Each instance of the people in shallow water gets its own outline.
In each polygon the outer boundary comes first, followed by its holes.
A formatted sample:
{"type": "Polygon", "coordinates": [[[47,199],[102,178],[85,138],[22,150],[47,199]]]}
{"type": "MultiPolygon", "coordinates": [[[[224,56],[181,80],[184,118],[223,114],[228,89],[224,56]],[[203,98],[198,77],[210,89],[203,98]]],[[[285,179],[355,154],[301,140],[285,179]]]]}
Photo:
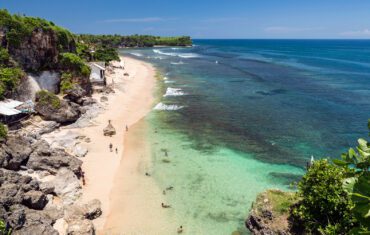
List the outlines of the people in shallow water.
{"type": "Polygon", "coordinates": [[[183,226],[182,225],[177,229],[177,233],[182,233],[183,231],[183,226]]]}
{"type": "Polygon", "coordinates": [[[171,206],[163,203],[161,203],[162,208],[171,208],[171,206]]]}
{"type": "Polygon", "coordinates": [[[175,187],[172,186],[170,186],[165,189],[167,190],[171,190],[175,187]]]}
{"type": "Polygon", "coordinates": [[[150,176],[150,175],[147,171],[145,174],[146,176],[150,176]]]}

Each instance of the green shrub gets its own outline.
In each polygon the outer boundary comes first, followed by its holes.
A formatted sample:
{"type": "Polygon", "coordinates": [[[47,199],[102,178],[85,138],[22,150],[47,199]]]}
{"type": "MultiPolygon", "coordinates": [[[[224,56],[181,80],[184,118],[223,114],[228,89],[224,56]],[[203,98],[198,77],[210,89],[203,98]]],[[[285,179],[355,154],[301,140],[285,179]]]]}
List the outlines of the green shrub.
{"type": "Polygon", "coordinates": [[[342,186],[346,171],[331,164],[326,160],[319,160],[314,162],[314,163],[298,184],[298,195],[301,199],[296,207],[292,211],[294,217],[299,219],[303,224],[306,230],[311,233],[317,233],[325,231],[334,234],[345,234],[350,230],[353,225],[353,218],[351,212],[352,204],[348,195],[342,186]]]}
{"type": "Polygon", "coordinates": [[[104,61],[108,63],[111,61],[115,60],[120,61],[119,55],[118,54],[116,50],[112,48],[101,48],[97,50],[96,50],[94,54],[94,58],[95,60],[104,61]]]}
{"type": "Polygon", "coordinates": [[[10,57],[8,51],[4,48],[0,47],[0,67],[6,66],[9,62],[10,57]]]}
{"type": "Polygon", "coordinates": [[[72,53],[62,53],[61,56],[60,62],[63,68],[68,71],[73,72],[77,75],[81,75],[86,77],[90,75],[90,67],[86,65],[84,61],[77,55],[72,53]]]}
{"type": "Polygon", "coordinates": [[[50,105],[55,109],[59,109],[61,105],[61,102],[59,98],[54,94],[45,90],[42,90],[36,93],[36,101],[41,105],[50,105]]]}
{"type": "Polygon", "coordinates": [[[60,88],[61,92],[64,93],[68,90],[73,88],[74,84],[72,81],[72,74],[70,73],[63,73],[61,77],[61,81],[60,88]]]}
{"type": "Polygon", "coordinates": [[[22,70],[19,68],[0,68],[0,99],[4,98],[7,92],[10,92],[14,90],[16,86],[17,85],[18,85],[21,79],[24,74],[22,70]]]}
{"type": "Polygon", "coordinates": [[[7,129],[5,125],[1,123],[0,124],[0,139],[5,139],[7,135],[7,129]]]}

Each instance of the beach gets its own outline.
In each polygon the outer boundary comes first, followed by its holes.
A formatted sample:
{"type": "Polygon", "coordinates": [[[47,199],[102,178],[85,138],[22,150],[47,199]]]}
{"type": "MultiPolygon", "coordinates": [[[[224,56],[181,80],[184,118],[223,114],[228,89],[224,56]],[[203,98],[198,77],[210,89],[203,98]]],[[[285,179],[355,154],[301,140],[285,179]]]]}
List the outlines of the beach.
{"type": "MultiPolygon", "coordinates": [[[[153,94],[155,86],[155,70],[150,64],[126,57],[120,57],[124,62],[125,66],[124,70],[119,68],[114,68],[114,74],[107,74],[107,81],[108,85],[114,82],[115,93],[107,95],[108,99],[105,105],[103,112],[93,120],[96,125],[86,127],[78,129],[79,134],[89,137],[92,141],[86,145],[89,152],[83,159],[83,164],[82,168],[85,174],[86,184],[83,188],[83,195],[80,201],[85,202],[96,198],[101,201],[103,213],[101,217],[94,221],[98,234],[102,234],[104,225],[112,207],[111,200],[111,194],[113,186],[118,183],[117,176],[117,170],[127,170],[122,168],[122,164],[137,164],[136,159],[130,158],[126,154],[128,145],[124,144],[126,135],[131,132],[131,128],[144,117],[152,108],[154,98],[153,94]],[[111,137],[103,136],[103,129],[107,126],[109,119],[116,130],[117,134],[111,137]],[[113,144],[113,150],[111,153],[108,146],[113,144]],[[123,76],[126,72],[130,76],[123,76]],[[126,132],[126,124],[128,128],[126,132]]],[[[94,93],[93,98],[99,100],[102,95],[94,93]]]]}

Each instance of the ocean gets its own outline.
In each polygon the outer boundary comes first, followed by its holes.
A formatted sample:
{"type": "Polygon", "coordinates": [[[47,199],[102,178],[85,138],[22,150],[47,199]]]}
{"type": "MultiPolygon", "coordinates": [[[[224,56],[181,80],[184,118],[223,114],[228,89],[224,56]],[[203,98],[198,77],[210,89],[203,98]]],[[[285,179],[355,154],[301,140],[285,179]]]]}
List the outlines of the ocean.
{"type": "Polygon", "coordinates": [[[257,194],[269,188],[292,190],[291,184],[299,180],[304,173],[306,163],[313,155],[316,159],[325,157],[336,158],[349,147],[355,145],[357,138],[367,136],[367,122],[370,112],[370,40],[194,40],[194,47],[188,48],[171,47],[121,50],[123,54],[152,63],[160,72],[158,80],[157,103],[146,119],[149,124],[148,139],[152,150],[153,168],[151,172],[159,187],[164,189],[171,186],[175,189],[166,192],[167,203],[173,207],[169,213],[174,222],[184,226],[188,234],[230,234],[235,231],[248,235],[243,223],[257,194]]]}

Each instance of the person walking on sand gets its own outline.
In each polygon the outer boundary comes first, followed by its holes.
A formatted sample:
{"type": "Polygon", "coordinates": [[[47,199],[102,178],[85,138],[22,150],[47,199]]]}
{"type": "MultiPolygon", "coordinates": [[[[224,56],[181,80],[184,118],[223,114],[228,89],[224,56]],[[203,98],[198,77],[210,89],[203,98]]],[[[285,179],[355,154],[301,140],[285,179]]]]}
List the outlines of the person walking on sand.
{"type": "Polygon", "coordinates": [[[85,172],[83,171],[82,170],[81,175],[83,185],[84,187],[86,183],[85,180],[85,172]]]}
{"type": "Polygon", "coordinates": [[[113,146],[111,142],[109,145],[110,152],[114,151],[112,150],[113,146]]]}
{"type": "Polygon", "coordinates": [[[177,229],[177,233],[182,233],[183,231],[183,226],[182,225],[177,229]]]}
{"type": "Polygon", "coordinates": [[[127,125],[125,126],[126,132],[128,132],[128,126],[127,125]]]}
{"type": "Polygon", "coordinates": [[[118,148],[115,149],[116,154],[118,154],[118,148]]]}

